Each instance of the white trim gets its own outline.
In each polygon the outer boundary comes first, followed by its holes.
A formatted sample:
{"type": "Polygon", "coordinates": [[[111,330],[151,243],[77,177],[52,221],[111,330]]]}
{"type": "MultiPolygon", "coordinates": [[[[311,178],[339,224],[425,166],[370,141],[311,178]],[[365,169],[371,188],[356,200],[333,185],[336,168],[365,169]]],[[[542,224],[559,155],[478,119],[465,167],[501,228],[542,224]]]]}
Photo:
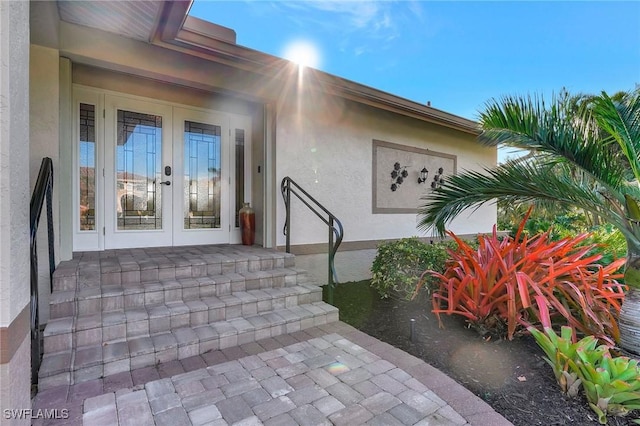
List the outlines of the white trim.
{"type": "Polygon", "coordinates": [[[276,182],[276,142],[277,106],[273,104],[267,104],[264,108],[264,121],[263,126],[265,135],[263,145],[264,158],[263,165],[263,186],[262,190],[263,202],[263,247],[268,248],[275,248],[277,245],[277,197],[279,194],[278,184],[276,182]]]}
{"type": "Polygon", "coordinates": [[[245,202],[251,202],[251,169],[252,117],[212,110],[90,87],[73,84],[73,208],[73,251],[91,251],[115,248],[224,243],[240,243],[240,230],[234,226],[235,210],[242,206],[236,206],[233,191],[235,187],[235,157],[234,140],[229,132],[242,128],[245,132],[245,202]],[[171,196],[162,195],[163,230],[153,231],[117,231],[115,201],[106,202],[106,194],[115,191],[115,165],[116,109],[128,108],[138,112],[163,116],[163,165],[172,164],[172,185],[171,196]],[[224,186],[226,194],[221,196],[229,208],[222,207],[227,218],[221,219],[221,228],[213,230],[183,230],[181,197],[176,197],[175,176],[181,176],[183,167],[181,155],[183,150],[182,127],[177,124],[179,120],[189,117],[197,121],[221,126],[223,158],[227,166],[222,165],[223,174],[222,179],[230,184],[224,186]],[[96,228],[90,231],[80,231],[79,226],[79,111],[79,103],[95,104],[96,160],[95,186],[96,196],[96,228]],[[195,238],[184,238],[189,234],[203,234],[195,238]],[[114,141],[107,144],[107,140],[114,141]]]}

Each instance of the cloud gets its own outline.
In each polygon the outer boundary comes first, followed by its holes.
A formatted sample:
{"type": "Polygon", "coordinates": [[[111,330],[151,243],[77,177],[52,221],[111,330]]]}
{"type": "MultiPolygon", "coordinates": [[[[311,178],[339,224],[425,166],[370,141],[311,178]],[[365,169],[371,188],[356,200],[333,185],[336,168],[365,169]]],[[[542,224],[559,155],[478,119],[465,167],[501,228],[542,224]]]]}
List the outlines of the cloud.
{"type": "Polygon", "coordinates": [[[420,5],[417,1],[405,2],[358,0],[313,0],[289,2],[285,1],[273,2],[269,4],[281,12],[281,17],[296,23],[301,28],[312,26],[322,31],[340,34],[342,38],[341,50],[357,55],[361,55],[369,51],[391,48],[394,41],[401,37],[401,29],[407,24],[407,20],[422,20],[422,10],[420,5]]]}

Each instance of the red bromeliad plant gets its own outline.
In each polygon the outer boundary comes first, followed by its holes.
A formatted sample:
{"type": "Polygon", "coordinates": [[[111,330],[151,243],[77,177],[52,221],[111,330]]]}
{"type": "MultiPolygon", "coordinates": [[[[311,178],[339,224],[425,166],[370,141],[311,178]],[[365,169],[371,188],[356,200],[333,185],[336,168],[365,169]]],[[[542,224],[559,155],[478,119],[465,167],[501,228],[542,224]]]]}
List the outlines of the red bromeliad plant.
{"type": "MultiPolygon", "coordinates": [[[[491,236],[480,236],[478,250],[474,249],[450,231],[449,235],[458,243],[458,250],[451,252],[451,259],[444,274],[426,270],[422,278],[428,274],[439,279],[439,287],[432,293],[433,311],[439,317],[441,313],[462,315],[473,325],[479,328],[495,329],[501,325],[506,325],[507,337],[511,340],[516,332],[540,324],[540,310],[534,300],[545,302],[550,312],[552,320],[572,328],[575,334],[593,335],[611,345],[619,338],[617,318],[624,296],[625,286],[615,281],[623,276],[618,272],[626,259],[619,259],[604,267],[595,263],[602,255],[586,255],[596,245],[580,245],[589,235],[584,234],[574,238],[567,238],[554,242],[549,240],[547,232],[530,238],[522,234],[528,213],[520,225],[515,238],[505,237],[499,240],[495,227],[491,236]]],[[[417,290],[423,285],[424,279],[420,279],[417,290]]]]}

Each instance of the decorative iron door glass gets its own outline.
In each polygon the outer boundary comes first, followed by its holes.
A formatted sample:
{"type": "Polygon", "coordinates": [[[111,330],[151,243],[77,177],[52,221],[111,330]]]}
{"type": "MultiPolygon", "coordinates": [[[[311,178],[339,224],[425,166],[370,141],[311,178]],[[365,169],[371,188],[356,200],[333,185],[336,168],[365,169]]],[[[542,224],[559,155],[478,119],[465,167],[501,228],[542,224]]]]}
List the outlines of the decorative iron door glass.
{"type": "Polygon", "coordinates": [[[95,105],[80,103],[79,108],[79,147],[78,145],[79,157],[79,229],[82,231],[91,231],[95,230],[96,224],[95,217],[96,209],[96,157],[95,152],[96,144],[95,105]]]}
{"type": "Polygon", "coordinates": [[[211,244],[224,244],[230,241],[229,217],[231,200],[230,195],[231,184],[230,177],[231,168],[229,143],[230,137],[229,118],[226,114],[207,110],[174,107],[173,112],[173,180],[174,184],[173,201],[173,245],[211,244]]]}
{"type": "Polygon", "coordinates": [[[236,209],[236,191],[243,197],[247,192],[245,172],[246,151],[240,156],[231,147],[233,134],[236,144],[248,149],[245,140],[251,126],[251,118],[198,108],[189,108],[151,100],[106,94],[102,107],[99,93],[86,90],[78,93],[78,105],[77,194],[79,228],[75,238],[84,248],[91,245],[107,249],[180,245],[219,244],[240,241],[239,229],[232,223],[236,209]],[[105,206],[96,210],[105,212],[103,217],[94,217],[95,205],[105,206]],[[97,114],[98,108],[104,108],[104,116],[97,114]],[[238,178],[236,168],[238,163],[242,177],[238,178]],[[94,104],[82,101],[93,97],[94,104]],[[97,149],[102,140],[104,145],[104,150],[97,149]],[[103,136],[95,137],[103,130],[103,136]]]}
{"type": "Polygon", "coordinates": [[[221,126],[206,124],[186,120],[184,124],[184,165],[183,194],[184,206],[183,210],[184,218],[184,229],[221,228],[221,126]]]}
{"type": "Polygon", "coordinates": [[[162,229],[162,192],[158,186],[168,184],[162,180],[162,116],[147,114],[123,110],[117,110],[116,183],[117,230],[149,230],[162,229]]]}

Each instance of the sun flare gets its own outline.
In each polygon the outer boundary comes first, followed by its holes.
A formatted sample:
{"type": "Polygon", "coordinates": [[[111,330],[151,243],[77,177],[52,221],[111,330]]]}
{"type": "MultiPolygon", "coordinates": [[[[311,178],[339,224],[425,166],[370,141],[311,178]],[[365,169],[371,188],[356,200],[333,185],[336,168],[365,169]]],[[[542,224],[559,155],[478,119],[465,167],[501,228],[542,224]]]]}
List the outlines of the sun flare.
{"type": "Polygon", "coordinates": [[[284,58],[293,62],[301,66],[314,68],[318,67],[320,58],[318,50],[311,42],[298,40],[291,43],[285,48],[284,54],[284,58]]]}

